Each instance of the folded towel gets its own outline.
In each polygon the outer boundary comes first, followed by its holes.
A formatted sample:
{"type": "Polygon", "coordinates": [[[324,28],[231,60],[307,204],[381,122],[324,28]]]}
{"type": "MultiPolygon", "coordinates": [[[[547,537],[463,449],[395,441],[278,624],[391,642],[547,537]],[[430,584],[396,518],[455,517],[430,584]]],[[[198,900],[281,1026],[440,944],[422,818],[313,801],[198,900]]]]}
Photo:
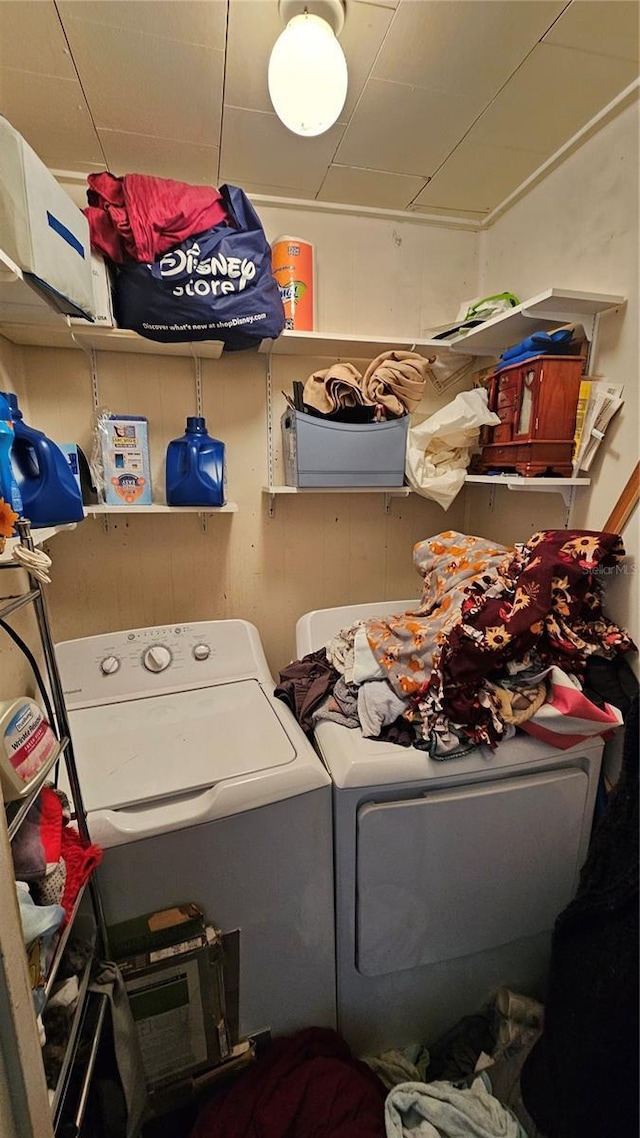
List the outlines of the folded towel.
{"type": "Polygon", "coordinates": [[[308,378],[304,386],[303,397],[304,403],[324,414],[330,414],[342,408],[353,407],[372,402],[364,397],[360,384],[362,376],[351,363],[335,363],[330,368],[315,372],[308,378]]]}
{"type": "Polygon", "coordinates": [[[435,357],[426,358],[414,352],[398,351],[389,351],[381,354],[370,363],[362,380],[362,389],[367,402],[384,405],[392,415],[400,416],[415,409],[421,400],[427,378],[429,365],[434,362],[435,357]]]}

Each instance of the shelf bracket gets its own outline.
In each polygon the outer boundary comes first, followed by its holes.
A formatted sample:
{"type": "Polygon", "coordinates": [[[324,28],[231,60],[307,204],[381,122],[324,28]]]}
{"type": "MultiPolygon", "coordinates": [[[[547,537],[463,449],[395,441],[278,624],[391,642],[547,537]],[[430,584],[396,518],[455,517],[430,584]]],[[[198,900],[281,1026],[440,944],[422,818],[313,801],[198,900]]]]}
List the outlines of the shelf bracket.
{"type": "Polygon", "coordinates": [[[270,518],[273,518],[275,515],[275,509],[276,495],[270,492],[269,491],[268,498],[268,513],[270,518]]]}
{"type": "Polygon", "coordinates": [[[531,484],[523,485],[505,480],[505,483],[510,491],[518,491],[528,493],[548,493],[549,491],[560,494],[563,500],[566,509],[570,510],[574,502],[575,485],[560,486],[556,484],[552,487],[531,484]]]}
{"type": "Polygon", "coordinates": [[[389,494],[385,493],[383,499],[383,506],[385,515],[388,515],[390,512],[391,501],[393,496],[389,494]]]}

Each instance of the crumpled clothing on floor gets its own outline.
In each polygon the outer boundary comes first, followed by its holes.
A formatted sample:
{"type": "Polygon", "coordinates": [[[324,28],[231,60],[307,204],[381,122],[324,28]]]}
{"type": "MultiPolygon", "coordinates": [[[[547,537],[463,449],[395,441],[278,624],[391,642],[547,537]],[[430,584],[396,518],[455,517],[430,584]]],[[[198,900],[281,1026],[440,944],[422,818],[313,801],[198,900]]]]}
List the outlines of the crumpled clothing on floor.
{"type": "Polygon", "coordinates": [[[527,1138],[526,1134],[513,1114],[502,1105],[491,1093],[491,1085],[487,1076],[483,1074],[475,1078],[470,1087],[460,1088],[451,1083],[444,1082],[400,1084],[389,1092],[385,1106],[386,1138],[527,1138]]]}
{"type": "Polygon", "coordinates": [[[430,1060],[429,1051],[420,1045],[413,1045],[402,1050],[391,1049],[376,1055],[362,1057],[364,1062],[374,1071],[389,1090],[401,1083],[408,1082],[423,1082],[430,1060]]]}
{"type": "Polygon", "coordinates": [[[338,1033],[326,1028],[308,1028],[294,1035],[278,1039],[272,1043],[262,1058],[244,1072],[223,1097],[217,1095],[202,1106],[190,1138],[385,1138],[384,1111],[385,1087],[367,1065],[353,1057],[348,1046],[338,1033]]]}

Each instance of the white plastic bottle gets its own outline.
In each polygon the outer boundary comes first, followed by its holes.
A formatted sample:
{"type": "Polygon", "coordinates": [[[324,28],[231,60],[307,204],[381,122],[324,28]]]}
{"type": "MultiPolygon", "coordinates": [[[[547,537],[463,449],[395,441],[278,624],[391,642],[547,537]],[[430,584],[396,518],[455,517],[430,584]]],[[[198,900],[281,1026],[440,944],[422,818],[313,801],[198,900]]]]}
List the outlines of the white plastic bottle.
{"type": "Polygon", "coordinates": [[[36,777],[52,757],[57,747],[57,741],[53,731],[36,702],[28,697],[22,697],[0,702],[0,778],[4,801],[9,802],[22,798],[28,793],[36,777]]]}

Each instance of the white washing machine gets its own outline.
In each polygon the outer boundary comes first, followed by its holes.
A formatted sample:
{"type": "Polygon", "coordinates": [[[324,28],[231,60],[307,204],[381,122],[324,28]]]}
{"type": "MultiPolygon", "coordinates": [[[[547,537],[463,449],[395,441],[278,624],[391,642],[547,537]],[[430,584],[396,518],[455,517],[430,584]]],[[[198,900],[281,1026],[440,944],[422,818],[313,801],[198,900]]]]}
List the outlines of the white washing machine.
{"type": "Polygon", "coordinates": [[[98,875],[108,924],[184,901],[196,901],[216,928],[240,930],[240,1030],[243,1037],[267,1028],[277,1035],[310,1025],[335,1026],[335,961],[330,778],[285,704],[273,697],[273,684],[256,627],[240,619],[121,631],[61,643],[56,646],[90,835],[105,851],[98,875]]]}
{"type": "MultiPolygon", "coordinates": [[[[553,921],[573,895],[588,846],[603,745],[600,737],[562,752],[522,734],[492,750],[483,746],[460,758],[434,762],[425,751],[364,738],[360,731],[322,720],[315,731],[316,744],[333,780],[336,910],[338,1028],[358,1054],[420,1042],[429,1044],[463,1016],[477,1011],[494,988],[502,984],[522,993],[542,997],[553,921]]],[[[322,648],[334,634],[359,619],[414,609],[416,601],[398,601],[314,611],[301,616],[297,626],[297,656],[322,648]]]]}

